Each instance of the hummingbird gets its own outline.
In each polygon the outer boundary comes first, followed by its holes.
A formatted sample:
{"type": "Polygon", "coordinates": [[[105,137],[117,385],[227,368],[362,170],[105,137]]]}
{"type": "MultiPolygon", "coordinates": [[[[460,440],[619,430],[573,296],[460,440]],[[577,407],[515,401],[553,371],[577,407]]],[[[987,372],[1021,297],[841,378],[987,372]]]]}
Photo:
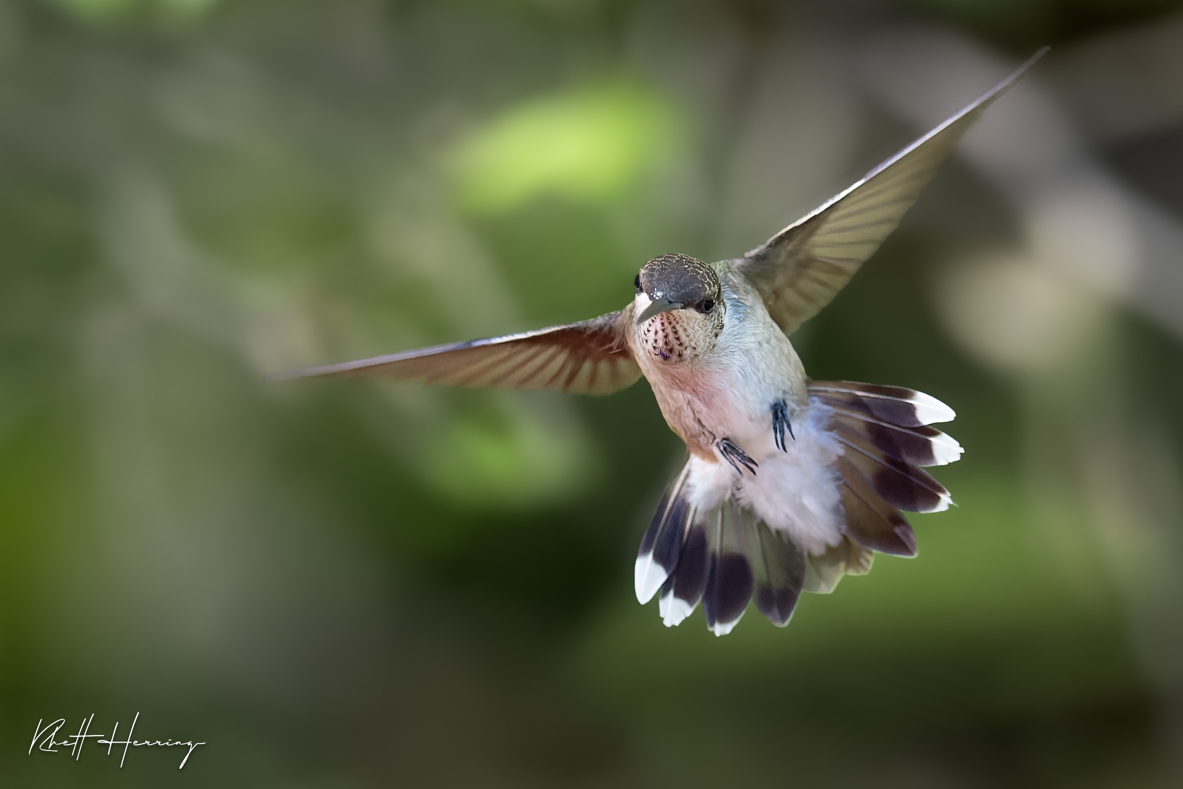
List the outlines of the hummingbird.
{"type": "Polygon", "coordinates": [[[874,552],[907,557],[918,554],[914,531],[900,511],[933,512],[948,509],[951,494],[922,468],[952,463],[964,452],[957,441],[931,425],[953,420],[955,412],[936,398],[908,388],[809,378],[788,336],[828,304],[894,229],[966,130],[1046,52],[1046,47],[991,90],[870,171],[864,178],[743,256],[710,264],[683,254],[665,254],[645,262],[634,279],[634,300],[618,311],[576,323],[295,371],[275,377],[380,376],[454,386],[560,390],[595,395],[615,393],[646,377],[668,426],[687,445],[689,460],[667,488],[642,539],[635,565],[635,593],[642,605],[656,596],[665,626],[679,625],[701,602],[707,625],[717,636],[731,632],[751,603],[774,625],[787,626],[802,592],[830,593],[844,575],[868,573],[874,552]]]}

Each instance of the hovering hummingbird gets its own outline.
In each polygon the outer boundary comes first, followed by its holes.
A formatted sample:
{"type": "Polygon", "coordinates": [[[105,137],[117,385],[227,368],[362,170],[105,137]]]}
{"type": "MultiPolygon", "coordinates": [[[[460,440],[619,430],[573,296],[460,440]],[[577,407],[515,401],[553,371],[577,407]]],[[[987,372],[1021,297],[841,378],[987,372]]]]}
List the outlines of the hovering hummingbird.
{"type": "Polygon", "coordinates": [[[679,624],[702,602],[708,627],[719,636],[732,631],[751,601],[774,625],[787,625],[801,592],[830,593],[843,575],[868,572],[875,552],[911,557],[918,552],[913,530],[899,511],[944,511],[952,501],[947,490],[920,467],[953,463],[963,452],[958,442],[930,425],[953,420],[954,410],[930,396],[900,387],[809,379],[788,336],[829,302],[894,229],[967,128],[1044,54],[1046,47],[992,90],[877,167],[851,187],[742,257],[709,264],[682,254],[666,254],[648,261],[636,275],[634,300],[619,311],[578,323],[301,370],[278,377],[382,376],[456,386],[549,389],[600,395],[620,391],[646,376],[667,423],[689,448],[689,461],[667,489],[642,540],[635,566],[635,592],[642,605],[659,593],[659,611],[667,627],[679,624]]]}

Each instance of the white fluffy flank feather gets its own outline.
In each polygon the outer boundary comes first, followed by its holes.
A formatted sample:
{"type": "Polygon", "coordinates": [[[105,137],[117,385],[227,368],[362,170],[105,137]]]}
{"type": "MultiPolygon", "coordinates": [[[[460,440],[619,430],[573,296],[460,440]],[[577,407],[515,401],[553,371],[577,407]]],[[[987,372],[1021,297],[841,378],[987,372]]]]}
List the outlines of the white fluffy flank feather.
{"type": "Polygon", "coordinates": [[[821,553],[841,540],[843,517],[841,506],[840,479],[833,462],[842,452],[842,446],[828,426],[832,411],[824,405],[813,403],[803,415],[799,411],[794,423],[794,437],[786,442],[786,450],[760,458],[757,474],[739,476],[729,464],[691,458],[687,482],[688,498],[701,511],[713,509],[725,497],[733,498],[774,529],[783,531],[797,544],[811,554],[821,553]]]}

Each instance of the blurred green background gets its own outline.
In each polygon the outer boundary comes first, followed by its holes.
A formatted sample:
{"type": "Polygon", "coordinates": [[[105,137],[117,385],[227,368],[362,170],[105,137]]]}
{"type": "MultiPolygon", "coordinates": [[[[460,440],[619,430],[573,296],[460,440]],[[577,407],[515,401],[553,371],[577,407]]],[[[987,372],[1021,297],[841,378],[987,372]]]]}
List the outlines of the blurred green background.
{"type": "Polygon", "coordinates": [[[1183,6],[1175,0],[841,0],[819,3],[628,0],[0,0],[0,786],[17,787],[613,786],[1170,787],[1183,785],[1183,6]],[[912,386],[952,404],[965,459],[939,472],[960,508],[915,520],[921,555],[911,562],[880,556],[872,573],[805,599],[783,632],[753,613],[728,638],[712,637],[698,615],[672,630],[633,598],[632,565],[641,530],[682,453],[643,382],[614,398],[439,390],[369,381],[265,382],[267,372],[578,320],[623,306],[644,260],[673,250],[715,260],[753,247],[977,96],[1043,43],[1054,51],[973,130],[901,227],[831,307],[793,338],[813,376],[912,386]],[[132,749],[123,768],[92,742],[77,763],[66,754],[26,753],[37,721],[66,717],[63,738],[94,712],[93,733],[139,713],[137,736],[207,741],[178,773],[179,753],[132,749]]]}

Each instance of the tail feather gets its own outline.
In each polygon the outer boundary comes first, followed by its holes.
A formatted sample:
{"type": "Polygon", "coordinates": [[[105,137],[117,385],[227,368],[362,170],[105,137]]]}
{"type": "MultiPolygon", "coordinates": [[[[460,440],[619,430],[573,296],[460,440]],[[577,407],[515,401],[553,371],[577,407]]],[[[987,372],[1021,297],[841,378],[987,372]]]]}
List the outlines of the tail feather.
{"type": "Polygon", "coordinates": [[[714,511],[711,538],[708,551],[708,575],[702,601],[708,627],[717,635],[724,635],[730,632],[742,617],[751,598],[754,586],[751,551],[755,546],[750,545],[743,523],[745,513],[731,501],[727,501],[714,511]]]}
{"type": "Polygon", "coordinates": [[[845,521],[843,542],[821,554],[810,556],[805,591],[830,592],[844,574],[859,574],[869,571],[874,551],[908,557],[916,556],[917,548],[913,530],[899,509],[926,512],[945,510],[952,502],[947,490],[921,467],[947,464],[959,459],[963,450],[956,440],[929,425],[954,419],[953,409],[928,395],[910,389],[843,381],[811,381],[808,386],[810,401],[830,409],[830,426],[845,450],[835,465],[842,479],[842,499],[845,521]]]}
{"type": "Polygon", "coordinates": [[[650,600],[675,569],[683,549],[687,528],[695,513],[686,496],[686,481],[689,471],[688,465],[674,481],[661,500],[650,526],[642,539],[635,565],[635,590],[638,601],[644,604],[650,600]]]}
{"type": "Polygon", "coordinates": [[[804,591],[822,594],[830,594],[845,574],[860,575],[869,572],[874,557],[871,551],[861,547],[844,537],[839,543],[821,554],[810,555],[805,580],[804,591]]]}
{"type": "Polygon", "coordinates": [[[958,460],[963,450],[955,439],[927,424],[952,420],[954,411],[936,399],[910,389],[844,382],[811,382],[808,389],[811,400],[831,408],[830,426],[845,449],[836,466],[842,478],[846,535],[862,549],[909,557],[917,555],[915,535],[899,509],[923,512],[944,511],[952,502],[947,490],[921,467],[946,464],[958,460]]]}
{"type": "Polygon", "coordinates": [[[867,482],[862,473],[844,458],[839,458],[838,469],[843,478],[842,500],[846,518],[846,534],[859,545],[865,548],[893,555],[912,557],[916,555],[916,542],[910,524],[896,509],[883,500],[867,482]]]}
{"type": "Polygon", "coordinates": [[[753,557],[753,566],[755,578],[755,600],[758,610],[777,627],[784,627],[790,621],[800,594],[803,589],[807,570],[807,555],[782,532],[775,531],[753,518],[749,517],[749,541],[758,548],[753,557]]]}
{"type": "Polygon", "coordinates": [[[958,442],[946,434],[930,426],[902,427],[890,424],[841,409],[833,409],[832,427],[841,438],[872,448],[893,459],[923,467],[948,464],[959,459],[963,451],[958,442]]]}
{"type": "MultiPolygon", "coordinates": [[[[729,633],[740,620],[754,597],[758,610],[777,626],[785,626],[790,619],[805,583],[808,560],[806,553],[782,532],[774,530],[737,502],[728,498],[708,511],[692,514],[677,556],[660,587],[659,610],[667,627],[680,624],[701,602],[708,627],[719,636],[729,633]]],[[[656,558],[661,552],[653,550],[665,532],[660,525],[649,530],[661,534],[646,537],[637,567],[644,565],[646,577],[653,577],[654,567],[664,567],[656,558]]],[[[654,523],[665,523],[672,505],[663,500],[654,523]]]]}
{"type": "Polygon", "coordinates": [[[886,502],[899,509],[917,512],[939,512],[948,508],[953,501],[947,490],[929,474],[918,467],[883,455],[874,450],[840,438],[845,450],[843,457],[849,466],[857,469],[874,489],[886,502]]]}
{"type": "Polygon", "coordinates": [[[906,388],[867,384],[845,381],[817,381],[808,383],[809,395],[834,408],[846,410],[901,427],[915,427],[950,421],[955,417],[955,411],[929,395],[906,388]]]}
{"type": "Polygon", "coordinates": [[[696,519],[689,529],[675,572],[668,577],[662,586],[659,604],[659,611],[666,626],[676,626],[692,613],[702,598],[706,587],[710,564],[707,524],[701,519],[696,519]]]}

